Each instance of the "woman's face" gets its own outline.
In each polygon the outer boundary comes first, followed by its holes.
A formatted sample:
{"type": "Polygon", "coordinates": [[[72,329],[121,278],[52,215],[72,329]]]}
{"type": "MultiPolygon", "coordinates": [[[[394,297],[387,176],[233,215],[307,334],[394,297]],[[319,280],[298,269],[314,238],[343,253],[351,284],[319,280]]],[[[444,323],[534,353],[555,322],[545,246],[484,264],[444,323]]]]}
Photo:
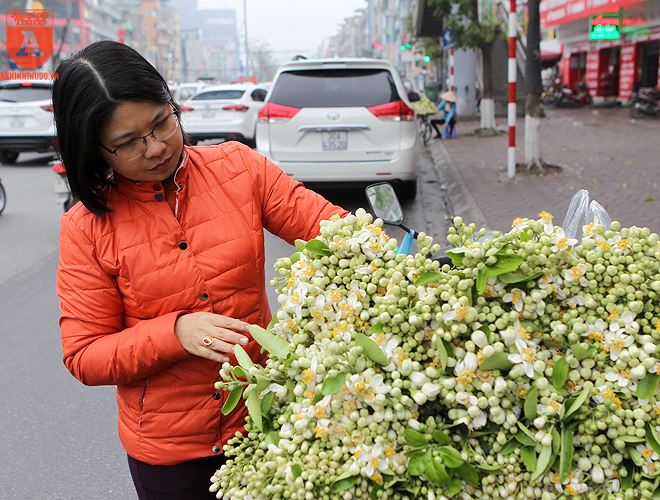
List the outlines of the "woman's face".
{"type": "Polygon", "coordinates": [[[133,181],[163,181],[172,175],[178,166],[183,150],[183,136],[173,107],[167,103],[125,101],[118,105],[101,131],[100,138],[101,147],[99,148],[102,156],[115,172],[133,181]],[[145,146],[143,136],[147,136],[145,146]],[[155,135],[148,135],[153,131],[155,135]],[[110,151],[116,151],[115,155],[110,151]]]}

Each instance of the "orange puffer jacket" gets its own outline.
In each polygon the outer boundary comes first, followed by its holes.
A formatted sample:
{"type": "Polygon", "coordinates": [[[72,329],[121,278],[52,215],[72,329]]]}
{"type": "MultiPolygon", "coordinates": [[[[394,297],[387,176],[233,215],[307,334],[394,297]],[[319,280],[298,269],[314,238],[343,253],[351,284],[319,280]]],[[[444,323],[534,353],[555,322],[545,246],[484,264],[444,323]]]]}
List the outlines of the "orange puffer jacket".
{"type": "MultiPolygon", "coordinates": [[[[310,239],[318,234],[320,220],[347,213],[292,179],[262,156],[235,141],[216,146],[186,147],[187,158],[175,175],[179,188],[175,215],[165,199],[162,183],[136,183],[118,176],[107,197],[112,212],[97,217],[79,203],[62,218],[57,289],[61,304],[61,327],[64,363],[74,376],[87,385],[117,385],[119,436],[129,456],[154,465],[169,465],[222,452],[222,445],[243,427],[246,411],[242,404],[226,418],[219,413],[227,394],[213,391],[220,364],[186,353],[173,333],[177,317],[188,312],[209,311],[266,327],[271,317],[265,287],[263,228],[291,243],[297,238],[310,239]]],[[[254,361],[265,361],[257,343],[252,340],[245,348],[254,361]]]]}

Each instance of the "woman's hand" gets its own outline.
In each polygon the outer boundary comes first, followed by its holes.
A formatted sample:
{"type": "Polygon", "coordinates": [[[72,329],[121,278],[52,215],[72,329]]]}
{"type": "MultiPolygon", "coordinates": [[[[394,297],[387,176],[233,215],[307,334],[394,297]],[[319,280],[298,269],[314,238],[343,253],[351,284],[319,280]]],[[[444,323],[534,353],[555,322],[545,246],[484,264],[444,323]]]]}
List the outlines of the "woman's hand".
{"type": "Polygon", "coordinates": [[[184,349],[191,354],[213,360],[221,363],[229,360],[229,354],[233,353],[234,345],[239,344],[243,345],[247,344],[249,339],[240,332],[246,332],[249,324],[233,318],[212,313],[204,312],[197,312],[180,316],[177,320],[175,326],[175,334],[184,349]]]}

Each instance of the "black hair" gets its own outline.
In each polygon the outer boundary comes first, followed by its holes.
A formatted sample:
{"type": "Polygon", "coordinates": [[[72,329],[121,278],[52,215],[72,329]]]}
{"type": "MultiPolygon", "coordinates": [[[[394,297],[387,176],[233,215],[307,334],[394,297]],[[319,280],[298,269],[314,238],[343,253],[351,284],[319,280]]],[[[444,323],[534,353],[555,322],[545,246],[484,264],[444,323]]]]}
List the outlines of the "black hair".
{"type": "Polygon", "coordinates": [[[179,108],[161,74],[139,53],[127,45],[113,41],[99,41],[91,44],[59,64],[53,88],[53,107],[60,157],[65,167],[68,182],[73,196],[81,201],[93,214],[102,215],[109,211],[106,196],[107,187],[112,183],[111,168],[100,155],[99,146],[100,131],[120,103],[125,101],[171,103],[178,114],[179,108]]]}

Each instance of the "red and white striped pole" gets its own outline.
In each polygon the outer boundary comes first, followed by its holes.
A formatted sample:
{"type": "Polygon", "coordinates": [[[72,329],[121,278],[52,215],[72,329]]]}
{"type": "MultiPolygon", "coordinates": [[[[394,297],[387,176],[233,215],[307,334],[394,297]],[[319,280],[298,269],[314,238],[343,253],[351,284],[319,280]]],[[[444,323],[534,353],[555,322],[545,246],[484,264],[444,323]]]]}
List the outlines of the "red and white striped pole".
{"type": "Polygon", "coordinates": [[[449,90],[455,91],[455,49],[452,47],[449,52],[449,74],[450,78],[449,79],[449,90]]]}
{"type": "Polygon", "coordinates": [[[516,52],[517,30],[517,13],[516,0],[510,0],[509,26],[509,46],[508,69],[508,124],[509,134],[507,168],[508,178],[514,178],[516,171],[515,133],[516,121],[516,91],[517,69],[516,52]]]}

